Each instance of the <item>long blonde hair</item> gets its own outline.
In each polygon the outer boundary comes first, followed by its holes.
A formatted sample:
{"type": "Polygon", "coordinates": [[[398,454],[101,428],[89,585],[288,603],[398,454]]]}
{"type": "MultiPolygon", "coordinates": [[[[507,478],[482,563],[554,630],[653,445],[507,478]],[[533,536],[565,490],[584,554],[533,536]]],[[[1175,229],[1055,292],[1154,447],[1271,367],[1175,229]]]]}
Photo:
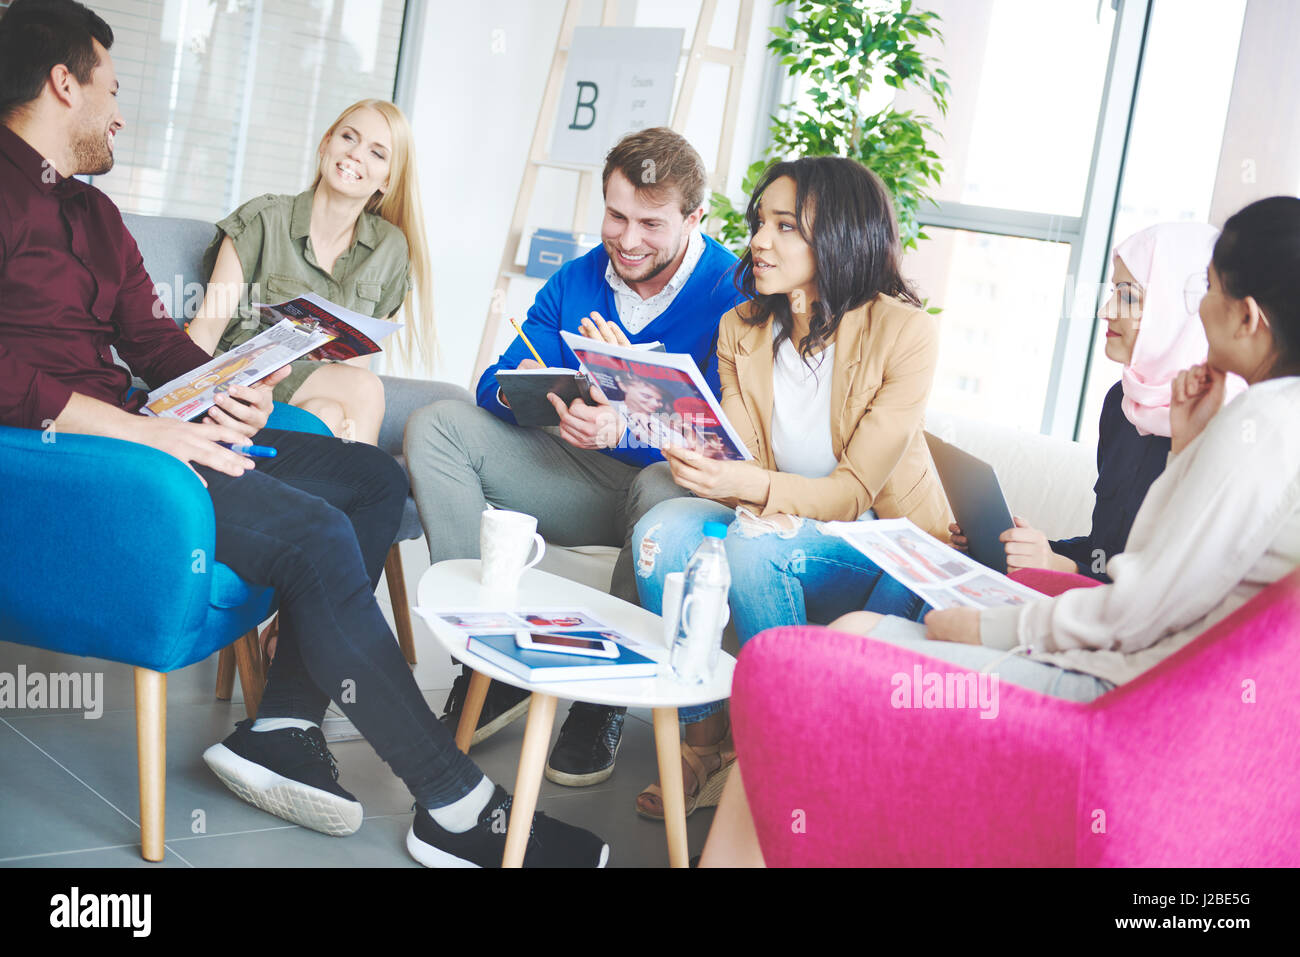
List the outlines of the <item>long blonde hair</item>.
{"type": "MultiPolygon", "coordinates": [[[[432,279],[416,165],[414,161],[414,140],[409,124],[401,110],[392,102],[376,99],[363,99],[345,108],[322,137],[322,146],[332,137],[339,126],[355,111],[369,107],[384,116],[392,132],[392,151],[390,161],[389,188],[381,194],[378,190],[366,204],[365,211],[378,215],[401,230],[407,240],[412,283],[403,304],[406,326],[397,345],[397,353],[409,368],[417,359],[431,373],[437,354],[437,339],[433,310],[432,279]]],[[[320,184],[322,174],[318,171],[312,186],[313,190],[320,184]]]]}

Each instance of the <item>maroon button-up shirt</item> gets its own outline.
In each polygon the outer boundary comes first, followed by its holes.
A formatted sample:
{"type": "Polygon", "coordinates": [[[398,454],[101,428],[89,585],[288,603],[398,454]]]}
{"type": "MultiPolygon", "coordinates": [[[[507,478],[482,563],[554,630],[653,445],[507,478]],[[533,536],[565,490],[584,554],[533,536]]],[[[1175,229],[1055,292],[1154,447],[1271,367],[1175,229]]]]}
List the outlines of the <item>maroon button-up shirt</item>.
{"type": "Polygon", "coordinates": [[[0,424],[37,429],[60,414],[74,391],[136,412],[146,397],[140,392],[127,401],[132,376],[113,361],[110,346],[153,389],[211,359],[173,321],[156,295],[137,247],[116,206],[101,192],[74,179],[65,179],[19,136],[0,124],[0,424]]]}

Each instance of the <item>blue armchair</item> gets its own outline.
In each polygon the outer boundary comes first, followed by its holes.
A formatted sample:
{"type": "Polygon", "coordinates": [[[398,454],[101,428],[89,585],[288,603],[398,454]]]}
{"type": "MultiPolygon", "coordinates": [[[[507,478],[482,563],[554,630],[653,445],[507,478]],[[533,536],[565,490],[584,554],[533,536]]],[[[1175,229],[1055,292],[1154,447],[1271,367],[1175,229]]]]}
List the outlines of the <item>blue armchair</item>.
{"type": "MultiPolygon", "coordinates": [[[[201,220],[128,214],[123,218],[139,247],[147,269],[172,315],[178,319],[201,301],[206,276],[202,272],[202,255],[215,234],[215,225],[201,220]]],[[[406,421],[414,410],[438,401],[454,399],[472,403],[474,399],[465,388],[442,382],[380,375],[385,390],[385,413],[377,444],[404,465],[402,447],[406,421]]],[[[408,662],[414,666],[416,657],[407,595],[398,542],[420,538],[424,533],[413,498],[408,497],[399,529],[384,567],[399,643],[408,662]]],[[[218,669],[217,697],[226,701],[231,697],[236,658],[242,675],[248,672],[256,675],[261,668],[260,651],[255,638],[222,651],[218,669]]],[[[245,683],[245,701],[251,717],[255,710],[258,693],[250,694],[250,686],[261,687],[257,678],[245,683]]]]}
{"type": "MultiPolygon", "coordinates": [[[[0,552],[0,638],[60,652],[121,662],[134,666],[143,858],[154,862],[163,859],[167,673],[203,659],[253,629],[272,612],[274,595],[270,589],[250,586],[214,558],[215,526],[210,498],[188,466],[159,450],[115,439],[0,427],[0,538],[9,546],[0,552]]],[[[305,411],[277,404],[270,426],[329,434],[320,420],[305,411]]]]}

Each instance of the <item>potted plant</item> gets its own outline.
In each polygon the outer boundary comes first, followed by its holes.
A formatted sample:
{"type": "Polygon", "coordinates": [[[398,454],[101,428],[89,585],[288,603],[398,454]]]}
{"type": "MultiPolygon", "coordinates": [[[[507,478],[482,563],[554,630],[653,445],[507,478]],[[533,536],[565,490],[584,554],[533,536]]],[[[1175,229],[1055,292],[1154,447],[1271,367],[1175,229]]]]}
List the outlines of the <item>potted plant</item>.
{"type": "MultiPolygon", "coordinates": [[[[931,185],[939,183],[943,167],[926,137],[937,135],[928,117],[891,106],[869,113],[862,103],[873,82],[881,82],[898,90],[916,89],[925,93],[941,115],[947,113],[948,76],[935,59],[916,49],[920,37],[942,38],[936,13],[914,9],[912,0],[873,2],[846,0],[775,0],[778,4],[795,8],[782,27],[773,27],[768,49],[777,55],[790,77],[807,77],[806,105],[787,104],[772,118],[772,141],[765,156],[748,168],[741,187],[746,197],[770,163],[799,156],[840,155],[855,158],[879,175],[895,201],[903,248],[915,248],[917,239],[926,238],[917,221],[917,212],[931,185]]],[[[744,219],[744,203],[738,209],[724,193],[713,193],[710,210],[718,222],[718,239],[739,254],[748,246],[749,232],[744,219]]]]}

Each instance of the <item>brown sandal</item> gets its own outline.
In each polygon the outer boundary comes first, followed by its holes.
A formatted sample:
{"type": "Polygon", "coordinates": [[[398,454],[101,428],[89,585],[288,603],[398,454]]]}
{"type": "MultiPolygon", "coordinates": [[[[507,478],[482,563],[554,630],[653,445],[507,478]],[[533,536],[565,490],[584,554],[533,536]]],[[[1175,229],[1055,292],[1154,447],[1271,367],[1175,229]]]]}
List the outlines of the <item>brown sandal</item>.
{"type": "MultiPolygon", "coordinates": [[[[717,805],[731,768],[737,760],[729,726],[720,741],[712,745],[691,746],[683,741],[681,745],[682,757],[695,776],[697,786],[694,793],[685,797],[685,816],[689,817],[698,807],[712,807],[717,805]],[[702,757],[718,755],[722,758],[719,767],[711,773],[706,772],[702,757]]],[[[660,806],[663,807],[663,794],[659,784],[651,784],[642,791],[638,797],[649,794],[659,799],[660,806]]],[[[648,819],[660,821],[664,820],[662,813],[656,814],[644,810],[638,800],[635,804],[637,814],[648,819]]]]}

